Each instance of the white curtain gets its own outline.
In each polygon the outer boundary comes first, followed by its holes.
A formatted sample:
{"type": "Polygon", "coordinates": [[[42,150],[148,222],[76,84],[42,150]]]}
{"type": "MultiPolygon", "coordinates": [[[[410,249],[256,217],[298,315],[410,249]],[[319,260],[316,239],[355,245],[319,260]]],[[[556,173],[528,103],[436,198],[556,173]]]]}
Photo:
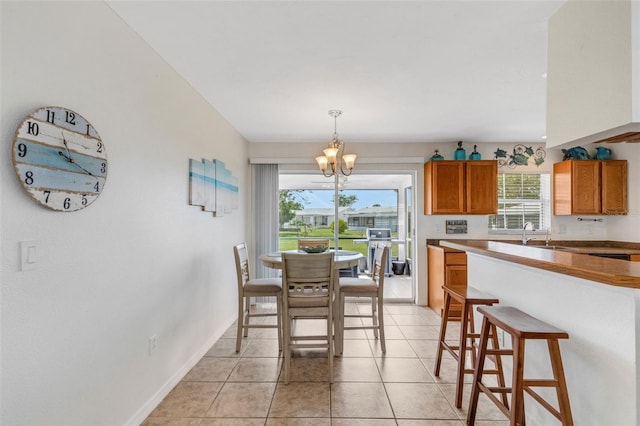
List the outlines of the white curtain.
{"type": "Polygon", "coordinates": [[[255,164],[251,166],[252,176],[253,198],[252,202],[254,235],[253,244],[255,272],[255,277],[259,278],[280,276],[278,271],[265,267],[258,259],[259,255],[279,250],[279,173],[277,164],[255,164]]]}

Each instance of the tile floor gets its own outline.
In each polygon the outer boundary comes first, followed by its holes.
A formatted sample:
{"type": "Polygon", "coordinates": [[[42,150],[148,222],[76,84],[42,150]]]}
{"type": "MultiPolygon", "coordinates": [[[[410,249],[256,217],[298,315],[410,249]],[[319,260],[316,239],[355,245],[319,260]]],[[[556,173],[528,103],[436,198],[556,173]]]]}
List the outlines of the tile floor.
{"type": "MultiPolygon", "coordinates": [[[[241,352],[235,353],[235,323],[154,410],[142,425],[187,425],[191,426],[238,425],[380,426],[395,425],[407,426],[413,425],[448,426],[465,424],[470,388],[466,385],[462,409],[456,409],[454,403],[456,363],[445,353],[439,379],[432,376],[440,319],[438,315],[429,308],[406,304],[387,303],[385,307],[385,325],[387,353],[383,355],[378,341],[370,330],[351,330],[346,332],[343,356],[334,358],[334,384],[329,384],[326,351],[314,350],[295,352],[292,360],[291,381],[287,386],[281,380],[282,359],[279,355],[275,329],[252,329],[242,343],[241,352]]],[[[481,394],[477,425],[506,425],[505,416],[481,394]]],[[[368,311],[370,304],[348,302],[347,311],[368,311]]],[[[458,327],[450,327],[452,341],[457,338],[458,327]]],[[[274,309],[271,304],[263,304],[257,309],[265,310],[274,309]]]]}
{"type": "Polygon", "coordinates": [[[412,291],[413,283],[412,277],[408,275],[399,275],[401,276],[392,275],[384,279],[384,295],[385,301],[394,299],[413,300],[413,295],[412,291]]]}

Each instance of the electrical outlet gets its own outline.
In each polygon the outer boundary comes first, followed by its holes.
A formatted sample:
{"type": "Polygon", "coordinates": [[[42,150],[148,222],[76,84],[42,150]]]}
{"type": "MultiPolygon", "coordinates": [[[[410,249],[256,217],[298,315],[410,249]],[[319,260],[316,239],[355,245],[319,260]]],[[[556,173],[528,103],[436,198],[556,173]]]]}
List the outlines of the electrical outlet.
{"type": "Polygon", "coordinates": [[[149,339],[149,356],[153,355],[156,351],[158,346],[158,339],[157,335],[153,334],[149,339]]]}

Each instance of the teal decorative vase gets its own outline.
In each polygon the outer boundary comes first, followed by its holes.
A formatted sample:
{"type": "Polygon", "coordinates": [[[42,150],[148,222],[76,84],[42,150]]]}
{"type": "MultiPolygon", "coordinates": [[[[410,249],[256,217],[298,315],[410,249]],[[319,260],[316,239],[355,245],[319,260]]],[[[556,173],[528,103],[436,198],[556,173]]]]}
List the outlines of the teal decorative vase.
{"type": "Polygon", "coordinates": [[[464,148],[462,148],[462,141],[459,141],[458,143],[458,147],[454,153],[454,159],[457,160],[465,160],[466,158],[466,152],[464,148]]]}
{"type": "Polygon", "coordinates": [[[434,155],[429,159],[437,161],[438,160],[444,160],[444,157],[441,155],[440,155],[438,150],[435,150],[434,153],[434,155]]]}
{"type": "Polygon", "coordinates": [[[611,149],[604,147],[597,147],[596,150],[595,158],[599,160],[606,160],[610,159],[611,155],[611,149]]]}
{"type": "Polygon", "coordinates": [[[481,154],[477,152],[477,145],[474,145],[474,150],[469,156],[469,160],[480,160],[481,158],[481,154]]]}

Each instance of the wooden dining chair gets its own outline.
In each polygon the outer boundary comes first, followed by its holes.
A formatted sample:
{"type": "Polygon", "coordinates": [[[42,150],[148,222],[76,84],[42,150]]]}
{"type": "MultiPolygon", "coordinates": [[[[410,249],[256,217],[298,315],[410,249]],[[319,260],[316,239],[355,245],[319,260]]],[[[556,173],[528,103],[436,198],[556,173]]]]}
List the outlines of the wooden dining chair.
{"type": "Polygon", "coordinates": [[[333,290],[334,268],[334,253],[317,254],[283,253],[282,258],[283,301],[284,369],[284,383],[289,384],[292,349],[320,348],[327,349],[330,381],[333,384],[333,290]],[[296,329],[303,328],[299,321],[307,319],[326,319],[326,333],[321,335],[306,335],[294,332],[294,319],[296,329]]]}
{"type": "Polygon", "coordinates": [[[386,353],[385,335],[384,334],[383,297],[384,287],[385,267],[387,260],[389,248],[386,244],[380,242],[376,244],[374,258],[372,268],[372,274],[370,278],[358,278],[340,277],[339,281],[338,326],[337,339],[338,337],[337,353],[341,354],[344,342],[344,330],[367,329],[372,329],[375,337],[380,339],[382,353],[386,353]],[[371,314],[345,314],[345,299],[348,297],[362,297],[371,298],[371,314]],[[345,318],[371,318],[371,325],[345,326],[345,318]]]}
{"type": "Polygon", "coordinates": [[[279,278],[250,278],[250,268],[247,248],[245,242],[234,246],[234,254],[237,274],[238,294],[238,308],[236,352],[240,351],[242,336],[247,337],[249,328],[277,328],[278,334],[278,342],[279,350],[282,351],[282,280],[279,278]],[[264,297],[267,296],[276,296],[276,313],[251,313],[250,297],[264,297]],[[258,317],[265,317],[268,316],[277,316],[276,325],[250,322],[251,318],[258,317]]]}

